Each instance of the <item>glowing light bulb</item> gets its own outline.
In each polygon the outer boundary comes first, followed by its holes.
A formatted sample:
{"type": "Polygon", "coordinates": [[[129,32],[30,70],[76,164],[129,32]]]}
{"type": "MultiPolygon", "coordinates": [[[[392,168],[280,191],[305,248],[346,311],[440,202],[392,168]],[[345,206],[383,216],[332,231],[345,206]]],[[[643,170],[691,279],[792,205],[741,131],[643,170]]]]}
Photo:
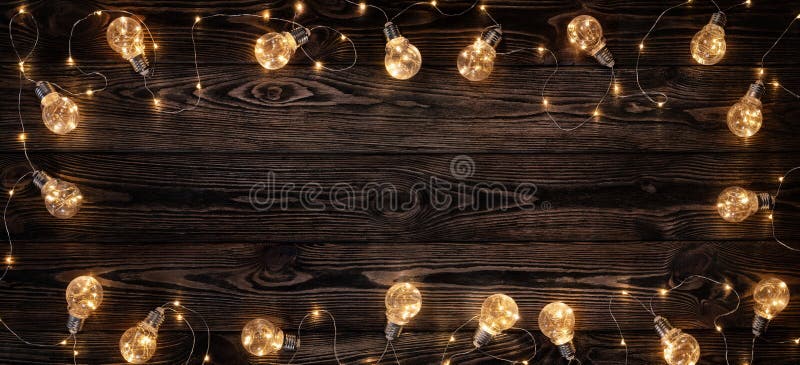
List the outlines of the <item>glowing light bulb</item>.
{"type": "Polygon", "coordinates": [[[567,26],[567,30],[569,41],[583,51],[596,58],[599,63],[607,67],[613,67],[615,63],[614,56],[606,46],[606,40],[603,35],[602,27],[596,18],[588,15],[580,15],[572,20],[567,26]]]}
{"type": "Polygon", "coordinates": [[[309,30],[303,27],[299,27],[286,32],[279,33],[275,32],[268,33],[257,39],[254,50],[257,61],[267,70],[276,70],[285,66],[294,54],[296,49],[308,42],[310,34],[309,30]]]}
{"type": "Polygon", "coordinates": [[[755,286],[753,296],[755,316],[753,322],[752,331],[755,336],[761,336],[766,330],[769,321],[786,308],[790,299],[790,295],[788,287],[784,282],[776,278],[769,278],[761,281],[755,286]]]}
{"type": "Polygon", "coordinates": [[[144,36],[142,25],[134,18],[122,16],[115,19],[109,24],[106,34],[107,41],[111,48],[118,53],[125,59],[129,61],[136,72],[144,76],[149,76],[152,70],[145,55],[144,36]]]}
{"type": "Polygon", "coordinates": [[[90,276],[79,276],[71,281],[66,290],[66,298],[69,315],[67,323],[67,328],[71,334],[77,334],[82,328],[85,320],[99,307],[103,300],[103,290],[101,284],[94,278],[90,276]]]}
{"type": "Polygon", "coordinates": [[[549,338],[553,344],[557,346],[562,356],[566,359],[572,361],[575,357],[575,348],[572,340],[574,336],[575,317],[572,309],[567,305],[561,302],[554,302],[545,306],[541,311],[538,318],[539,327],[543,334],[549,338]]]}
{"type": "Polygon", "coordinates": [[[392,341],[398,338],[402,330],[402,326],[406,325],[410,320],[418,314],[421,308],[422,297],[420,291],[410,283],[399,283],[394,285],[387,291],[385,300],[387,324],[385,329],[385,333],[387,340],[392,341]]]}
{"type": "Polygon", "coordinates": [[[753,83],[747,93],[735,104],[730,108],[727,114],[727,125],[731,132],[737,136],[742,137],[749,137],[758,132],[762,125],[762,105],[761,98],[765,91],[764,84],[759,80],[753,83]]]}
{"type": "Polygon", "coordinates": [[[490,75],[493,70],[496,53],[495,49],[501,40],[502,33],[500,27],[494,27],[483,33],[473,44],[466,47],[462,50],[457,59],[457,68],[462,76],[471,81],[480,81],[486,79],[490,75]]]}
{"type": "Polygon", "coordinates": [[[695,365],[698,361],[700,357],[700,346],[694,337],[676,328],[673,328],[665,317],[657,316],[654,321],[656,331],[661,338],[663,349],[664,358],[668,365],[695,365]]]}
{"type": "Polygon", "coordinates": [[[76,128],[79,122],[79,113],[77,105],[69,98],[58,93],[51,83],[40,81],[36,83],[34,91],[40,101],[42,112],[42,119],[46,127],[54,133],[61,135],[66,134],[76,128]]]}
{"type": "Polygon", "coordinates": [[[164,309],[161,306],[151,311],[144,320],[139,322],[136,326],[130,328],[124,332],[120,339],[119,346],[121,355],[127,362],[135,364],[143,364],[150,360],[156,351],[158,332],[160,327],[165,319],[164,309]]]}
{"type": "Polygon", "coordinates": [[[83,199],[80,191],[77,186],[71,183],[51,177],[45,171],[36,171],[33,175],[33,182],[41,191],[47,210],[54,216],[58,218],[69,218],[74,216],[79,210],[83,199]]]}
{"type": "Polygon", "coordinates": [[[493,337],[512,327],[519,319],[518,308],[515,302],[511,297],[501,294],[494,294],[486,299],[482,306],[479,321],[479,326],[473,338],[473,344],[476,348],[488,344],[493,337]]]}
{"type": "Polygon", "coordinates": [[[405,80],[410,78],[417,74],[420,69],[422,63],[422,59],[419,50],[400,34],[399,30],[394,23],[390,22],[385,24],[383,31],[387,39],[385,61],[385,65],[386,69],[391,76],[396,79],[405,80]]]}
{"type": "Polygon", "coordinates": [[[298,338],[294,335],[286,334],[278,327],[268,320],[262,318],[258,318],[247,322],[243,328],[241,335],[242,344],[247,351],[255,356],[265,356],[282,350],[289,351],[296,351],[298,344],[298,338]]]}
{"type": "Polygon", "coordinates": [[[690,44],[691,55],[695,61],[703,65],[713,65],[719,62],[724,56],[726,49],[725,33],[724,28],[726,21],[726,16],[723,12],[718,12],[713,14],[711,19],[708,24],[695,34],[690,44]]]}
{"type": "Polygon", "coordinates": [[[743,221],[757,211],[762,210],[770,210],[774,205],[774,197],[769,194],[764,192],[758,193],[739,187],[734,186],[725,189],[719,196],[717,202],[717,209],[719,214],[724,220],[735,223],[743,221]]]}

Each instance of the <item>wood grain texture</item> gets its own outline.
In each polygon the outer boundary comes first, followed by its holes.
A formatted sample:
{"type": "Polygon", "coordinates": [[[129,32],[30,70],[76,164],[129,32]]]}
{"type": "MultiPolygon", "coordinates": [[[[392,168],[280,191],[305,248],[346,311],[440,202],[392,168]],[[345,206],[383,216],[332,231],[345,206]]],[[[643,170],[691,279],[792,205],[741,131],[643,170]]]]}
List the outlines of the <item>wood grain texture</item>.
{"type": "MultiPolygon", "coordinates": [[[[313,152],[519,152],[542,153],[584,152],[723,152],[798,151],[798,147],[800,104],[770,85],[764,100],[764,128],[746,141],[731,134],[725,123],[727,110],[745,94],[756,69],[729,67],[702,68],[698,67],[643,69],[641,83],[650,90],[666,92],[672,99],[662,110],[639,95],[630,69],[617,72],[621,85],[627,98],[611,98],[600,108],[603,116],[573,133],[557,130],[542,109],[541,86],[553,69],[497,68],[490,82],[470,84],[452,68],[427,68],[409,82],[390,81],[383,70],[373,68],[344,73],[321,73],[305,68],[294,67],[269,75],[256,66],[218,66],[203,68],[203,100],[198,109],[173,116],[154,109],[152,98],[128,65],[101,67],[110,79],[109,89],[90,97],[75,97],[82,114],[82,123],[67,136],[55,136],[43,126],[39,105],[29,84],[23,90],[22,115],[29,132],[30,147],[38,151],[313,152]]],[[[552,81],[547,94],[553,116],[566,127],[575,126],[589,116],[608,85],[610,72],[594,68],[564,68],[552,81]]],[[[195,79],[190,68],[169,66],[149,84],[157,90],[164,112],[196,103],[195,79]]],[[[63,77],[63,66],[32,70],[31,77],[63,83],[64,88],[80,91],[101,86],[98,81],[63,77]]],[[[13,101],[18,97],[19,83],[12,78],[0,82],[0,93],[9,100],[0,117],[3,128],[18,130],[19,118],[13,101]]],[[[787,87],[800,89],[800,74],[790,67],[777,70],[787,87]]],[[[15,138],[0,138],[0,149],[17,150],[21,147],[15,138]]],[[[2,69],[9,74],[14,72],[10,66],[2,69]]]]}

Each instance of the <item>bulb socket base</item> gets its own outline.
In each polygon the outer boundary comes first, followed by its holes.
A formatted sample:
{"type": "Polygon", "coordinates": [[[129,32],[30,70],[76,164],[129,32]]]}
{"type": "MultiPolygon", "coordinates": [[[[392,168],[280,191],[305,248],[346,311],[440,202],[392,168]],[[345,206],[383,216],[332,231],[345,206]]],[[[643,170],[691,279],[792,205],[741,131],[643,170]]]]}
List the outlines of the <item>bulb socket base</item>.
{"type": "Polygon", "coordinates": [[[714,24],[724,28],[727,22],[727,17],[725,13],[723,12],[717,12],[712,15],[712,16],[709,22],[709,24],[714,24]]]}
{"type": "Polygon", "coordinates": [[[293,29],[288,32],[294,39],[297,47],[299,47],[309,42],[310,36],[310,32],[308,28],[303,27],[299,27],[293,29]]]}
{"type": "Polygon", "coordinates": [[[608,67],[614,67],[615,63],[614,56],[608,48],[604,46],[597,52],[592,56],[602,65],[608,67]]]}
{"type": "Polygon", "coordinates": [[[38,99],[41,100],[47,95],[56,92],[55,88],[50,82],[43,81],[36,82],[34,91],[38,99]]]}
{"type": "Polygon", "coordinates": [[[560,345],[557,346],[561,356],[567,360],[571,361],[575,358],[576,350],[574,343],[571,341],[564,344],[560,345]]]}
{"type": "Polygon", "coordinates": [[[67,322],[66,326],[70,334],[76,334],[80,331],[82,330],[83,326],[85,320],[81,318],[76,317],[72,315],[70,315],[67,322]]]}
{"type": "Polygon", "coordinates": [[[393,341],[398,339],[402,331],[403,326],[387,321],[384,332],[385,332],[386,339],[389,341],[393,341]]]}
{"type": "Polygon", "coordinates": [[[136,72],[143,76],[149,76],[152,74],[152,70],[146,56],[142,53],[129,59],[129,61],[133,68],[135,72],[136,72]]]}
{"type": "Polygon", "coordinates": [[[751,84],[747,93],[746,92],[746,96],[755,98],[760,100],[764,94],[766,89],[762,81],[760,80],[759,80],[751,84]]]}
{"type": "Polygon", "coordinates": [[[490,28],[481,35],[481,39],[488,44],[495,49],[502,39],[502,32],[501,27],[495,26],[490,28]]]}
{"type": "Polygon", "coordinates": [[[479,327],[476,331],[473,338],[473,344],[477,349],[489,343],[492,340],[493,336],[495,336],[479,327]]]}
{"type": "Polygon", "coordinates": [[[654,320],[655,331],[656,331],[660,338],[664,337],[674,328],[665,317],[657,316],[654,320]]]}
{"type": "Polygon", "coordinates": [[[769,319],[766,318],[759,315],[755,315],[752,325],[752,332],[754,336],[759,337],[763,335],[766,331],[767,327],[769,323],[769,319]]]}
{"type": "Polygon", "coordinates": [[[761,192],[757,194],[759,209],[761,211],[773,209],[775,201],[774,197],[769,193],[765,192],[761,192]]]}
{"type": "Polygon", "coordinates": [[[148,313],[147,317],[143,321],[143,323],[151,327],[156,331],[158,331],[160,327],[163,323],[165,319],[165,313],[163,307],[158,307],[148,313]]]}
{"type": "Polygon", "coordinates": [[[402,36],[400,32],[398,27],[392,22],[387,22],[384,26],[383,32],[387,40],[388,41],[392,41],[391,40],[402,36]]]}
{"type": "Polygon", "coordinates": [[[284,339],[282,347],[282,350],[290,352],[294,352],[297,351],[297,347],[300,345],[299,338],[294,334],[284,334],[284,339]]]}
{"type": "Polygon", "coordinates": [[[38,170],[33,173],[32,177],[32,181],[35,186],[39,189],[41,190],[46,183],[52,179],[46,172],[39,170],[38,170]]]}

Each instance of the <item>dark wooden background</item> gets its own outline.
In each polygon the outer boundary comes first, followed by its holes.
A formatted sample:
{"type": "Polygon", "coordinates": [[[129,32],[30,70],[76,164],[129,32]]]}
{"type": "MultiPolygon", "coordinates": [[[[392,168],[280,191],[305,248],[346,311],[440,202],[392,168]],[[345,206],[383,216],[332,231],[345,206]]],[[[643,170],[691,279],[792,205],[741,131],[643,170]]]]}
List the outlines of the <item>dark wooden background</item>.
{"type": "MultiPolygon", "coordinates": [[[[743,294],[742,310],[721,322],[729,337],[731,364],[749,362],[752,285],[775,274],[800,293],[799,256],[773,243],[765,213],[740,224],[725,224],[712,208],[718,193],[730,184],[774,192],[778,175],[800,163],[800,102],[770,87],[764,99],[764,129],[746,141],[733,136],[725,126],[725,113],[755,78],[759,58],[800,9],[800,2],[762,1],[729,12],[728,53],[716,67],[693,64],[687,44],[714,9],[703,0],[667,16],[647,44],[641,75],[644,87],[670,94],[670,104],[659,110],[640,97],[610,99],[602,108],[603,117],[570,134],[556,130],[542,112],[538,92],[553,63],[525,53],[500,58],[489,81],[473,84],[457,75],[455,56],[489,21],[477,11],[458,18],[442,18],[423,5],[398,20],[402,31],[421,51],[425,65],[409,82],[390,79],[383,68],[382,17],[372,10],[364,16],[342,0],[308,2],[301,22],[339,27],[358,44],[359,66],[343,73],[318,72],[299,54],[283,70],[267,73],[252,59],[252,42],[274,24],[240,19],[204,21],[197,34],[204,99],[197,110],[174,116],[156,112],[137,74],[105,44],[107,17],[94,18],[75,32],[75,57],[82,65],[109,75],[108,91],[76,99],[83,116],[81,125],[67,136],[55,136],[44,127],[31,85],[24,85],[21,111],[27,127],[32,158],[37,165],[79,185],[87,201],[77,217],[62,222],[48,215],[34,186],[20,189],[9,212],[9,224],[17,245],[15,268],[0,285],[0,316],[31,341],[53,340],[65,334],[64,288],[73,277],[90,272],[102,282],[107,298],[80,335],[80,363],[120,363],[118,337],[156,305],[176,299],[205,314],[212,329],[212,362],[220,364],[268,363],[246,356],[237,337],[245,321],[264,315],[290,330],[308,310],[323,308],[335,313],[340,335],[338,349],[345,364],[372,364],[383,348],[384,292],[394,281],[413,280],[424,293],[423,309],[396,343],[400,364],[437,364],[450,331],[477,312],[484,297],[500,291],[517,299],[524,327],[535,329],[538,312],[548,301],[563,300],[575,309],[578,320],[575,342],[583,364],[622,364],[625,355],[608,312],[608,296],[624,289],[644,297],[697,273],[727,281],[743,294]],[[425,201],[409,211],[309,211],[301,208],[294,193],[287,210],[256,211],[247,201],[250,188],[274,171],[280,184],[392,183],[403,191],[432,177],[450,178],[450,160],[464,154],[475,160],[475,174],[462,183],[536,184],[539,209],[436,210],[425,201]]],[[[40,20],[40,45],[29,64],[30,76],[80,90],[99,85],[65,64],[71,22],[96,9],[125,9],[144,17],[160,44],[158,74],[151,82],[166,108],[191,102],[196,92],[189,29],[196,14],[272,11],[273,16],[291,17],[292,2],[167,0],[161,1],[11,1],[2,6],[2,36],[6,38],[8,19],[23,5],[40,20]]],[[[609,72],[570,48],[563,32],[570,18],[587,12],[602,21],[624,93],[635,92],[633,66],[640,38],[667,4],[656,1],[487,1],[506,31],[500,50],[541,45],[557,50],[564,68],[552,82],[550,100],[558,118],[569,125],[583,119],[605,87],[609,72]]],[[[734,307],[733,298],[714,286],[693,283],[666,299],[656,299],[657,310],[700,340],[704,364],[724,364],[723,342],[712,326],[713,317],[734,307]]],[[[18,135],[16,62],[7,40],[0,42],[1,164],[4,189],[26,170],[18,135]]],[[[649,315],[628,299],[615,305],[630,351],[630,364],[663,364],[649,315]]],[[[757,364],[797,364],[800,346],[778,342],[800,337],[800,298],[776,319],[755,353],[757,364]]],[[[800,31],[793,29],[769,59],[767,82],[776,78],[793,89],[800,89],[800,31]]],[[[70,352],[27,347],[0,331],[0,364],[58,364],[71,362],[70,352]]],[[[154,364],[179,364],[191,346],[186,329],[171,319],[163,328],[154,364]]],[[[303,340],[297,363],[332,364],[331,327],[320,320],[303,340]]],[[[789,242],[800,246],[798,203],[783,200],[776,230],[789,242]]],[[[527,356],[523,336],[502,336],[489,350],[517,360],[527,356]]],[[[347,63],[348,50],[335,41],[308,50],[322,53],[327,64],[347,63]]],[[[540,334],[538,364],[565,364],[540,334]]],[[[25,20],[16,35],[27,46],[35,33],[25,20]]],[[[468,349],[471,327],[461,335],[455,349],[468,349]]],[[[439,1],[447,11],[465,7],[466,1],[439,1]]],[[[381,1],[391,14],[410,3],[381,1]]],[[[488,358],[475,355],[457,363],[489,364],[488,358]]],[[[286,363],[288,356],[266,359],[286,363]]]]}

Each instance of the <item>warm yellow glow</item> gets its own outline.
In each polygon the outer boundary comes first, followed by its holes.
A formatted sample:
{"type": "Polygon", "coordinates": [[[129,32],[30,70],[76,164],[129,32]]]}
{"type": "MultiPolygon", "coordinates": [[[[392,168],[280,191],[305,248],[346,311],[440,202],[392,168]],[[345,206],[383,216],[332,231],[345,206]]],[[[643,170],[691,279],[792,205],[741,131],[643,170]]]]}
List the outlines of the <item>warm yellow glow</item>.
{"type": "Polygon", "coordinates": [[[739,187],[728,187],[719,196],[717,202],[717,209],[720,216],[726,221],[735,223],[743,221],[754,213],[759,210],[759,204],[758,197],[755,192],[739,187]]]}
{"type": "Polygon", "coordinates": [[[66,345],[67,343],[67,341],[66,340],[62,340],[60,343],[60,345],[66,345]]]}
{"type": "Polygon", "coordinates": [[[574,18],[567,26],[567,34],[570,42],[576,46],[581,50],[593,56],[606,46],[606,41],[603,35],[603,31],[601,25],[594,17],[587,15],[581,15],[574,18]]]}
{"type": "Polygon", "coordinates": [[[732,290],[732,287],[728,284],[727,283],[724,287],[725,290],[728,291],[732,290]]]}
{"type": "Polygon", "coordinates": [[[129,60],[143,54],[145,49],[144,42],[144,35],[141,24],[134,18],[122,16],[115,19],[109,24],[106,34],[107,42],[112,49],[121,55],[124,59],[129,60]]]}
{"type": "Polygon", "coordinates": [[[480,328],[484,331],[492,335],[497,335],[510,328],[519,320],[518,308],[515,302],[511,297],[501,294],[494,294],[486,299],[482,306],[479,321],[480,328]]]}
{"type": "Polygon", "coordinates": [[[453,336],[451,336],[449,340],[450,343],[451,341],[451,343],[456,341],[455,337],[453,336]]]}
{"type": "Polygon", "coordinates": [[[18,140],[21,142],[25,142],[27,139],[27,134],[25,133],[20,133],[18,136],[18,140]]]}
{"type": "Polygon", "coordinates": [[[340,36],[340,40],[342,41],[346,41],[347,39],[347,37],[343,34],[341,35],[340,36]]]}
{"type": "Polygon", "coordinates": [[[78,356],[79,352],[77,351],[73,351],[73,355],[76,356],[78,356]]]}
{"type": "Polygon", "coordinates": [[[24,72],[25,70],[24,65],[24,61],[20,61],[18,64],[20,71],[24,72]]]}
{"type": "Polygon", "coordinates": [[[783,182],[784,181],[784,177],[779,177],[778,180],[779,182],[783,182]]]}
{"type": "Polygon", "coordinates": [[[639,44],[639,49],[642,50],[644,49],[644,44],[642,43],[639,44]]]}
{"type": "Polygon", "coordinates": [[[363,13],[366,9],[366,4],[362,2],[362,3],[359,4],[359,10],[363,13]]]}
{"type": "Polygon", "coordinates": [[[317,69],[321,69],[323,65],[320,61],[316,61],[314,65],[315,68],[317,69]]]}
{"type": "Polygon", "coordinates": [[[664,102],[658,102],[657,105],[660,109],[661,108],[664,106],[664,102]]]}
{"type": "Polygon", "coordinates": [[[538,325],[543,334],[549,338],[553,344],[559,346],[568,343],[573,339],[574,335],[575,318],[573,310],[567,305],[561,302],[554,302],[545,306],[541,311],[538,318],[538,325]]]}
{"type": "Polygon", "coordinates": [[[174,306],[178,307],[182,304],[177,300],[176,299],[173,303],[174,306]]]}
{"type": "Polygon", "coordinates": [[[437,2],[438,1],[435,0],[431,1],[431,5],[435,7],[436,5],[437,7],[437,2]]]}
{"type": "Polygon", "coordinates": [[[51,92],[43,97],[40,102],[42,113],[42,119],[46,127],[54,133],[61,135],[66,134],[75,129],[79,122],[79,112],[78,107],[70,98],[63,96],[57,92],[51,92]]]}
{"type": "Polygon", "coordinates": [[[299,13],[303,12],[304,8],[304,6],[302,2],[298,2],[295,4],[295,8],[298,13],[299,13]]]}
{"type": "Polygon", "coordinates": [[[41,188],[41,195],[45,203],[45,207],[54,217],[64,219],[73,217],[79,210],[82,204],[82,194],[75,184],[47,176],[48,179],[41,188]]]}
{"type": "Polygon", "coordinates": [[[482,5],[478,8],[482,11],[486,11],[486,6],[484,5],[482,5]]]}
{"type": "Polygon", "coordinates": [[[473,44],[466,47],[460,52],[457,61],[457,69],[462,76],[471,81],[481,81],[487,79],[493,70],[496,53],[495,49],[488,43],[479,37],[473,44]]]}
{"type": "Polygon", "coordinates": [[[271,15],[270,11],[266,10],[268,11],[264,11],[263,16],[262,14],[263,19],[268,21],[270,19],[271,15]]]}
{"type": "MultiPolygon", "coordinates": [[[[727,114],[727,124],[731,132],[737,136],[745,138],[753,135],[759,131],[763,123],[762,106],[762,102],[757,98],[748,93],[744,96],[735,104],[730,108],[727,114]]],[[[772,84],[777,85],[777,83],[772,84]]]]}
{"type": "Polygon", "coordinates": [[[420,69],[422,62],[421,55],[418,49],[404,37],[400,36],[387,42],[385,49],[385,67],[389,74],[394,78],[402,80],[408,79],[417,74],[420,69]]]}
{"type": "Polygon", "coordinates": [[[82,319],[88,318],[92,312],[96,310],[102,302],[103,298],[103,290],[101,284],[94,278],[90,276],[79,276],[71,281],[66,290],[66,298],[68,311],[71,316],[82,319]]]}
{"type": "Polygon", "coordinates": [[[19,9],[19,13],[22,14],[24,14],[26,11],[24,7],[20,7],[19,9]]]}
{"type": "Polygon", "coordinates": [[[176,319],[180,321],[183,320],[184,317],[180,314],[179,313],[176,317],[176,319]]]}
{"type": "Polygon", "coordinates": [[[598,116],[600,115],[599,109],[598,111],[597,109],[593,112],[593,116],[597,117],[598,116]]]}
{"type": "Polygon", "coordinates": [[[209,355],[205,355],[204,358],[204,360],[202,361],[206,362],[210,362],[210,360],[211,360],[209,355]]]}
{"type": "Polygon", "coordinates": [[[5,261],[7,265],[11,265],[13,262],[13,258],[11,256],[7,256],[9,257],[6,257],[5,261]]]}
{"type": "Polygon", "coordinates": [[[13,196],[15,192],[12,188],[10,191],[9,189],[9,196],[13,196]]]}
{"type": "Polygon", "coordinates": [[[624,290],[622,290],[621,293],[623,295],[627,295],[629,294],[628,291],[624,290]]]}
{"type": "Polygon", "coordinates": [[[135,364],[143,364],[150,360],[154,354],[157,348],[158,328],[153,326],[149,323],[142,321],[137,324],[137,326],[129,328],[121,337],[119,343],[120,353],[127,362],[135,364]]]}
{"type": "Polygon", "coordinates": [[[693,59],[697,62],[703,65],[713,65],[719,62],[724,56],[726,49],[725,32],[723,28],[717,24],[709,23],[695,34],[690,44],[690,49],[693,59]]]}
{"type": "Polygon", "coordinates": [[[759,316],[771,320],[778,314],[785,309],[789,302],[790,298],[788,287],[784,282],[776,278],[769,278],[759,282],[755,287],[753,295],[754,307],[754,311],[759,316]]]}
{"type": "Polygon", "coordinates": [[[201,17],[200,16],[196,16],[194,20],[195,23],[199,23],[201,21],[201,17]]]}
{"type": "Polygon", "coordinates": [[[284,340],[285,336],[282,330],[268,320],[262,318],[258,318],[247,322],[243,328],[241,335],[242,344],[249,353],[255,356],[265,356],[277,352],[283,348],[284,340]]]}
{"type": "Polygon", "coordinates": [[[158,49],[159,48],[158,44],[154,43],[153,46],[154,49],[158,49]]]}
{"type": "Polygon", "coordinates": [[[196,85],[196,89],[200,90],[201,88],[202,90],[202,86],[200,82],[199,81],[196,85]]]}
{"type": "Polygon", "coordinates": [[[88,96],[92,96],[93,94],[93,90],[91,89],[86,89],[88,90],[84,93],[88,96]]]}
{"type": "Polygon", "coordinates": [[[100,10],[98,10],[93,13],[98,16],[101,15],[102,15],[102,11],[100,10]]]}
{"type": "Polygon", "coordinates": [[[615,84],[613,89],[615,94],[620,94],[621,90],[621,86],[620,88],[619,84],[615,84]]]}
{"type": "Polygon", "coordinates": [[[401,326],[405,325],[418,314],[421,308],[422,299],[420,291],[413,285],[409,283],[398,283],[389,288],[385,297],[386,316],[388,322],[401,326]]]}
{"type": "Polygon", "coordinates": [[[668,294],[668,290],[666,289],[660,289],[660,295],[664,296],[668,294]]]}
{"type": "Polygon", "coordinates": [[[548,99],[544,98],[546,99],[543,99],[543,104],[544,106],[548,106],[549,102],[548,103],[548,99]]]}
{"type": "Polygon", "coordinates": [[[160,100],[158,98],[154,98],[153,101],[153,102],[155,106],[159,106],[160,104],[160,100]]]}
{"type": "Polygon", "coordinates": [[[278,32],[271,32],[264,35],[257,39],[254,49],[256,59],[266,70],[276,70],[285,66],[293,56],[298,46],[294,37],[288,32],[276,33],[278,32]]]}
{"type": "Polygon", "coordinates": [[[626,346],[626,343],[624,339],[623,338],[620,342],[621,347],[622,346],[626,346]]]}
{"type": "Polygon", "coordinates": [[[674,327],[662,338],[663,354],[668,365],[693,365],[698,362],[700,355],[700,346],[694,337],[674,327]]]}
{"type": "Polygon", "coordinates": [[[318,310],[313,310],[312,313],[312,315],[316,317],[320,315],[320,311],[318,310]]]}

